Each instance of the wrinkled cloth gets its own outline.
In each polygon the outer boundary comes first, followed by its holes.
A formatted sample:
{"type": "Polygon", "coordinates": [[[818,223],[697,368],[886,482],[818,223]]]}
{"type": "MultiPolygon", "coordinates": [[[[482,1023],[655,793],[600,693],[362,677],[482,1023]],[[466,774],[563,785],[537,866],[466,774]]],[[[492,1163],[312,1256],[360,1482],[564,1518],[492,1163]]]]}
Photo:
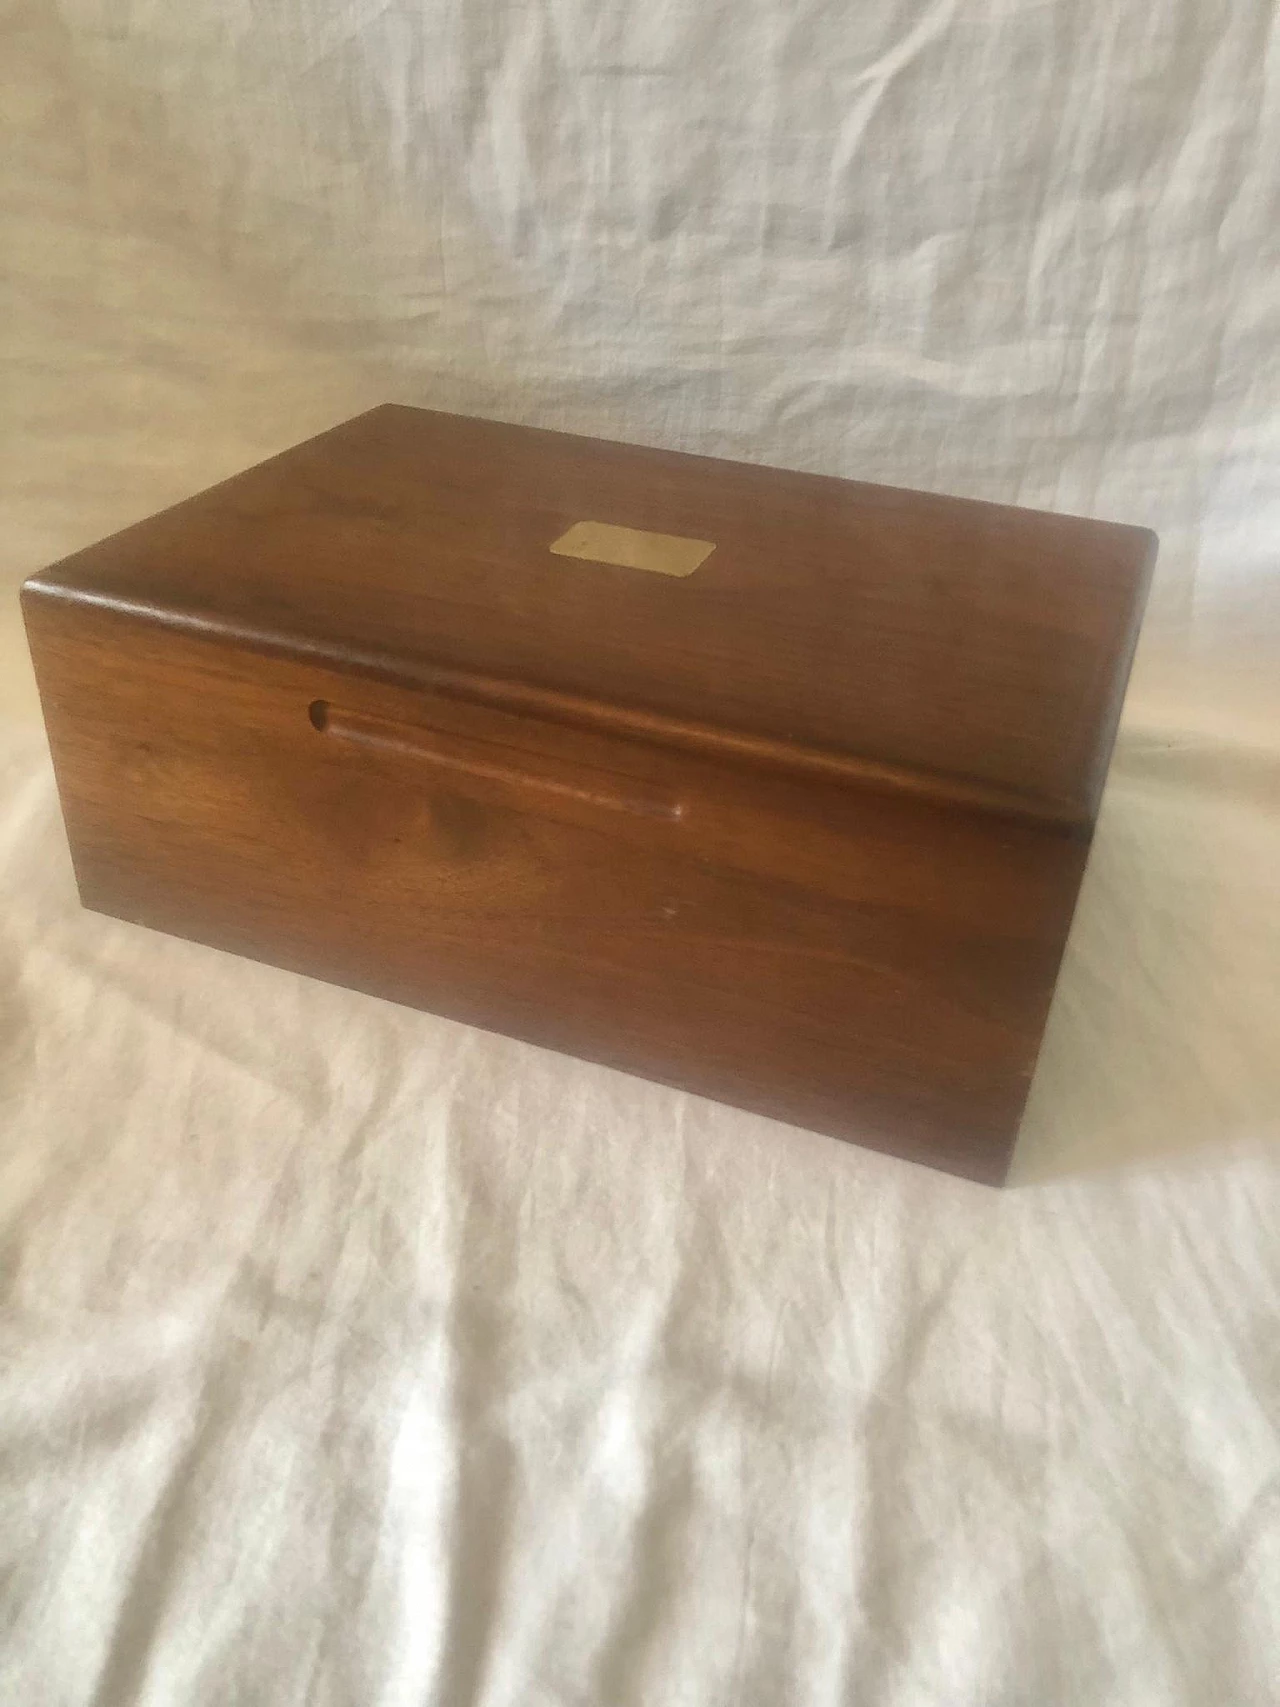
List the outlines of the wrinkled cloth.
{"type": "Polygon", "coordinates": [[[0,657],[0,1700],[24,1707],[746,1704],[1271,1706],[1280,1686],[1280,22],[1269,3],[891,0],[622,5],[619,0],[309,0],[285,9],[236,0],[17,0],[0,11],[3,408],[0,657]],[[12,591],[26,572],[385,398],[1148,525],[1163,544],[1122,733],[1009,1191],[990,1191],[568,1059],[80,911],[12,591]]]}

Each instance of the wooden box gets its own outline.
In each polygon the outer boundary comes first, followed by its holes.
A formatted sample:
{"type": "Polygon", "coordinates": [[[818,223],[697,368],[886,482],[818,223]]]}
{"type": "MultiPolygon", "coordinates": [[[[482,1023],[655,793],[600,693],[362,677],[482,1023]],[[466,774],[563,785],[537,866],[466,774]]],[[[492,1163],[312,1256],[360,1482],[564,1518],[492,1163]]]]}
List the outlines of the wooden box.
{"type": "Polygon", "coordinates": [[[483,1026],[988,1182],[1005,1177],[1092,834],[1156,543],[1148,531],[388,406],[366,414],[34,576],[22,595],[76,873],[86,906],[483,1026]]]}

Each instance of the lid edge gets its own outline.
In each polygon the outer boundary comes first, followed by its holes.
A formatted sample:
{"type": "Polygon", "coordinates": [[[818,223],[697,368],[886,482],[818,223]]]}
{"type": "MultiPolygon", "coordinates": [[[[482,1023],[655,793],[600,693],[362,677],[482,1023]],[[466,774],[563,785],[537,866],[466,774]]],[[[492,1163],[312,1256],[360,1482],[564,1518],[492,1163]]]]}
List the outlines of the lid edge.
{"type": "Polygon", "coordinates": [[[699,757],[745,765],[851,787],[867,787],[920,799],[944,807],[968,809],[1035,823],[1062,833],[1089,834],[1096,815],[1090,803],[1020,790],[961,775],[875,760],[847,751],[697,721],[631,704],[602,701],[522,679],[493,676],[452,665],[230,620],[218,613],[168,607],[55,581],[47,568],[22,584],[22,601],[47,600],[84,606],[259,653],[320,662],[381,681],[556,724],[683,751],[699,757]]]}

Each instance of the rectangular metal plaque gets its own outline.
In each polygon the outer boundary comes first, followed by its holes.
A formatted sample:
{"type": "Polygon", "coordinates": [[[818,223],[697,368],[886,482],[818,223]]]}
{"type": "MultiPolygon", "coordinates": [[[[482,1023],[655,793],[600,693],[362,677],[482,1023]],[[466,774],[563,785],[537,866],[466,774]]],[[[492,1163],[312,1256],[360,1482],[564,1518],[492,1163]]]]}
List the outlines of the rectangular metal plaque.
{"type": "Polygon", "coordinates": [[[571,527],[549,547],[554,554],[610,565],[645,570],[676,577],[690,576],[715,549],[714,542],[641,530],[595,521],[580,521],[571,527]]]}

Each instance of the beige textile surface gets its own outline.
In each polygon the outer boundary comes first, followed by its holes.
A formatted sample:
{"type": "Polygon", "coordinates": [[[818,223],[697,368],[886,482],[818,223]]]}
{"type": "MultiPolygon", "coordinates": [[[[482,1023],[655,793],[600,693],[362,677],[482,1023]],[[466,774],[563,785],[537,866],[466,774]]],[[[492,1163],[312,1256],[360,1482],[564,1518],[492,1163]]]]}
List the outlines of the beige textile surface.
{"type": "Polygon", "coordinates": [[[430,0],[11,0],[0,7],[5,144],[0,696],[0,1700],[26,1707],[198,1704],[884,1704],[1271,1704],[1280,1698],[1280,342],[1280,24],[1270,3],[1193,0],[430,0]],[[599,1070],[79,912],[11,595],[28,570],[383,398],[1149,524],[1164,546],[1117,761],[1010,1193],[988,1192],[599,1070]]]}

